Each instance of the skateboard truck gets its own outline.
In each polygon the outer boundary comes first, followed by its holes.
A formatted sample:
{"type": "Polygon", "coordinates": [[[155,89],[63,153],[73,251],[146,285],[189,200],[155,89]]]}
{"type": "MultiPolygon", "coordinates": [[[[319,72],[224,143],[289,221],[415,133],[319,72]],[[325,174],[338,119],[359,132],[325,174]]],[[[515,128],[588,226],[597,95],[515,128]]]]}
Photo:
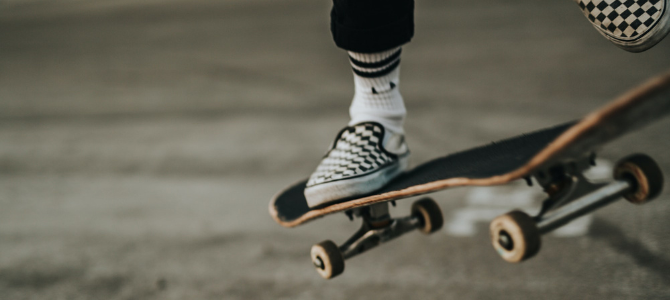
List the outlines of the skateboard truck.
{"type": "Polygon", "coordinates": [[[613,202],[622,197],[635,204],[643,204],[650,201],[660,194],[663,186],[663,174],[655,161],[645,154],[636,154],[626,157],[619,161],[614,169],[614,180],[608,183],[592,183],[582,175],[594,161],[594,154],[589,156],[570,161],[565,161],[535,172],[533,176],[548,194],[548,198],[544,201],[541,209],[537,216],[532,217],[522,211],[514,211],[498,217],[492,221],[490,227],[493,246],[505,261],[516,263],[527,259],[538,253],[541,245],[540,235],[550,232],[566,224],[575,219],[613,202]]]}
{"type": "Polygon", "coordinates": [[[348,259],[418,228],[422,233],[429,234],[440,229],[443,223],[443,217],[440,209],[436,202],[429,198],[423,198],[413,203],[410,216],[399,218],[392,218],[389,213],[388,202],[379,203],[350,210],[347,214],[350,218],[357,217],[362,218],[362,225],[356,233],[339,247],[334,242],[327,240],[313,246],[311,250],[312,261],[318,273],[327,280],[341,274],[344,270],[344,260],[348,259]]]}

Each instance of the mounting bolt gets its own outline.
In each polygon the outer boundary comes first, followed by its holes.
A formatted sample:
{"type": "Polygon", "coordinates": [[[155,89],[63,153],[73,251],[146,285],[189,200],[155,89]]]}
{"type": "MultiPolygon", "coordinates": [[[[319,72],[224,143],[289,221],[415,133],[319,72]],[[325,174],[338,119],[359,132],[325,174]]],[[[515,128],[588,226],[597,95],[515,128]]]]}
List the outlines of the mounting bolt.
{"type": "Polygon", "coordinates": [[[533,184],[532,180],[530,176],[528,176],[524,177],[524,178],[528,186],[533,186],[533,184]]]}
{"type": "Polygon", "coordinates": [[[350,221],[353,221],[353,219],[354,221],[353,210],[348,210],[346,211],[345,212],[346,216],[348,217],[350,221]]]}
{"type": "Polygon", "coordinates": [[[596,153],[594,152],[592,152],[589,158],[589,162],[591,166],[596,166],[596,153]]]}

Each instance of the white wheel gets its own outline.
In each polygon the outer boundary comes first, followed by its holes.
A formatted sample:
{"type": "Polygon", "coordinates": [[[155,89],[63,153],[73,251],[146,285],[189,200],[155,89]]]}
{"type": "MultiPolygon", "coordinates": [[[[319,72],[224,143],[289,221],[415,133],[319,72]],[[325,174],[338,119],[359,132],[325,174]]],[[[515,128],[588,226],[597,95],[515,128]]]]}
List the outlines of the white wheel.
{"type": "Polygon", "coordinates": [[[525,213],[520,211],[512,211],[493,220],[490,225],[490,230],[493,246],[500,256],[505,260],[512,263],[518,263],[533,256],[539,252],[541,241],[539,232],[533,219],[525,213]]]}
{"type": "Polygon", "coordinates": [[[443,225],[443,216],[441,210],[439,206],[435,201],[430,198],[424,198],[413,202],[411,210],[411,214],[419,219],[420,223],[418,228],[421,232],[425,234],[429,234],[434,232],[440,229],[443,225]]]}
{"type": "Polygon", "coordinates": [[[337,245],[333,241],[327,240],[312,246],[311,251],[311,255],[312,261],[318,273],[325,279],[330,279],[340,274],[344,271],[344,259],[337,245]]]}
{"type": "Polygon", "coordinates": [[[634,154],[619,161],[614,169],[614,178],[620,180],[627,180],[634,185],[630,193],[623,195],[629,202],[637,204],[643,204],[652,200],[660,194],[663,188],[663,184],[664,180],[662,171],[655,161],[650,157],[644,154],[634,154]]]}

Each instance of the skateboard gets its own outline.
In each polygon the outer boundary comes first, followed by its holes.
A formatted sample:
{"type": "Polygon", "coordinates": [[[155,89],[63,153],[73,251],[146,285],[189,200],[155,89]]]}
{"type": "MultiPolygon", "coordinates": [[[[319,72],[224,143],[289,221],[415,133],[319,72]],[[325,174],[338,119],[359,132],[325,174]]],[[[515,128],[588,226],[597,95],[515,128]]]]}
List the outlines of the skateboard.
{"type": "Polygon", "coordinates": [[[620,160],[614,169],[613,179],[608,183],[592,183],[582,175],[595,161],[596,151],[608,142],[657,120],[670,112],[670,72],[650,80],[580,120],[566,123],[431,160],[404,173],[376,192],[314,208],[308,207],[303,192],[307,180],[299,181],[276,194],[271,200],[269,207],[270,216],[283,227],[294,227],[333,213],[344,212],[351,219],[362,218],[362,226],[351,238],[339,246],[329,240],[312,246],[311,258],[318,273],[327,280],[343,273],[345,260],[416,229],[427,234],[439,230],[444,222],[438,203],[427,197],[412,203],[410,215],[402,218],[391,218],[388,204],[394,205],[397,200],[459,186],[489,186],[506,184],[516,180],[525,180],[530,185],[535,181],[547,194],[540,211],[535,217],[520,211],[514,211],[496,218],[490,224],[491,239],[494,249],[507,262],[520,262],[537,254],[540,248],[541,236],[577,218],[623,197],[633,203],[640,204],[648,202],[660,194],[663,184],[663,174],[652,158],[643,154],[634,154],[620,160]]]}

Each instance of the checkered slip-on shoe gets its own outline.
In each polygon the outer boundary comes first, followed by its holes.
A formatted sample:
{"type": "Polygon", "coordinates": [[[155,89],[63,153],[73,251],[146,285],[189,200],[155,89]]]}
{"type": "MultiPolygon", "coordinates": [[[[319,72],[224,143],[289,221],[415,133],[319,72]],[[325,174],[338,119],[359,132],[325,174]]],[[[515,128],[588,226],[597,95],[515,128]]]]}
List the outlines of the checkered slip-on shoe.
{"type": "Polygon", "coordinates": [[[372,192],[380,188],[407,169],[408,165],[409,151],[402,135],[388,133],[381,124],[373,122],[366,122],[344,128],[337,136],[332,146],[308,181],[304,193],[309,207],[314,207],[339,200],[372,192]],[[385,134],[391,134],[385,138],[385,134]]]}
{"type": "Polygon", "coordinates": [[[578,4],[587,18],[600,33],[620,48],[630,52],[642,52],[654,46],[666,36],[670,30],[670,13],[667,12],[670,0],[575,0],[578,4]]]}

